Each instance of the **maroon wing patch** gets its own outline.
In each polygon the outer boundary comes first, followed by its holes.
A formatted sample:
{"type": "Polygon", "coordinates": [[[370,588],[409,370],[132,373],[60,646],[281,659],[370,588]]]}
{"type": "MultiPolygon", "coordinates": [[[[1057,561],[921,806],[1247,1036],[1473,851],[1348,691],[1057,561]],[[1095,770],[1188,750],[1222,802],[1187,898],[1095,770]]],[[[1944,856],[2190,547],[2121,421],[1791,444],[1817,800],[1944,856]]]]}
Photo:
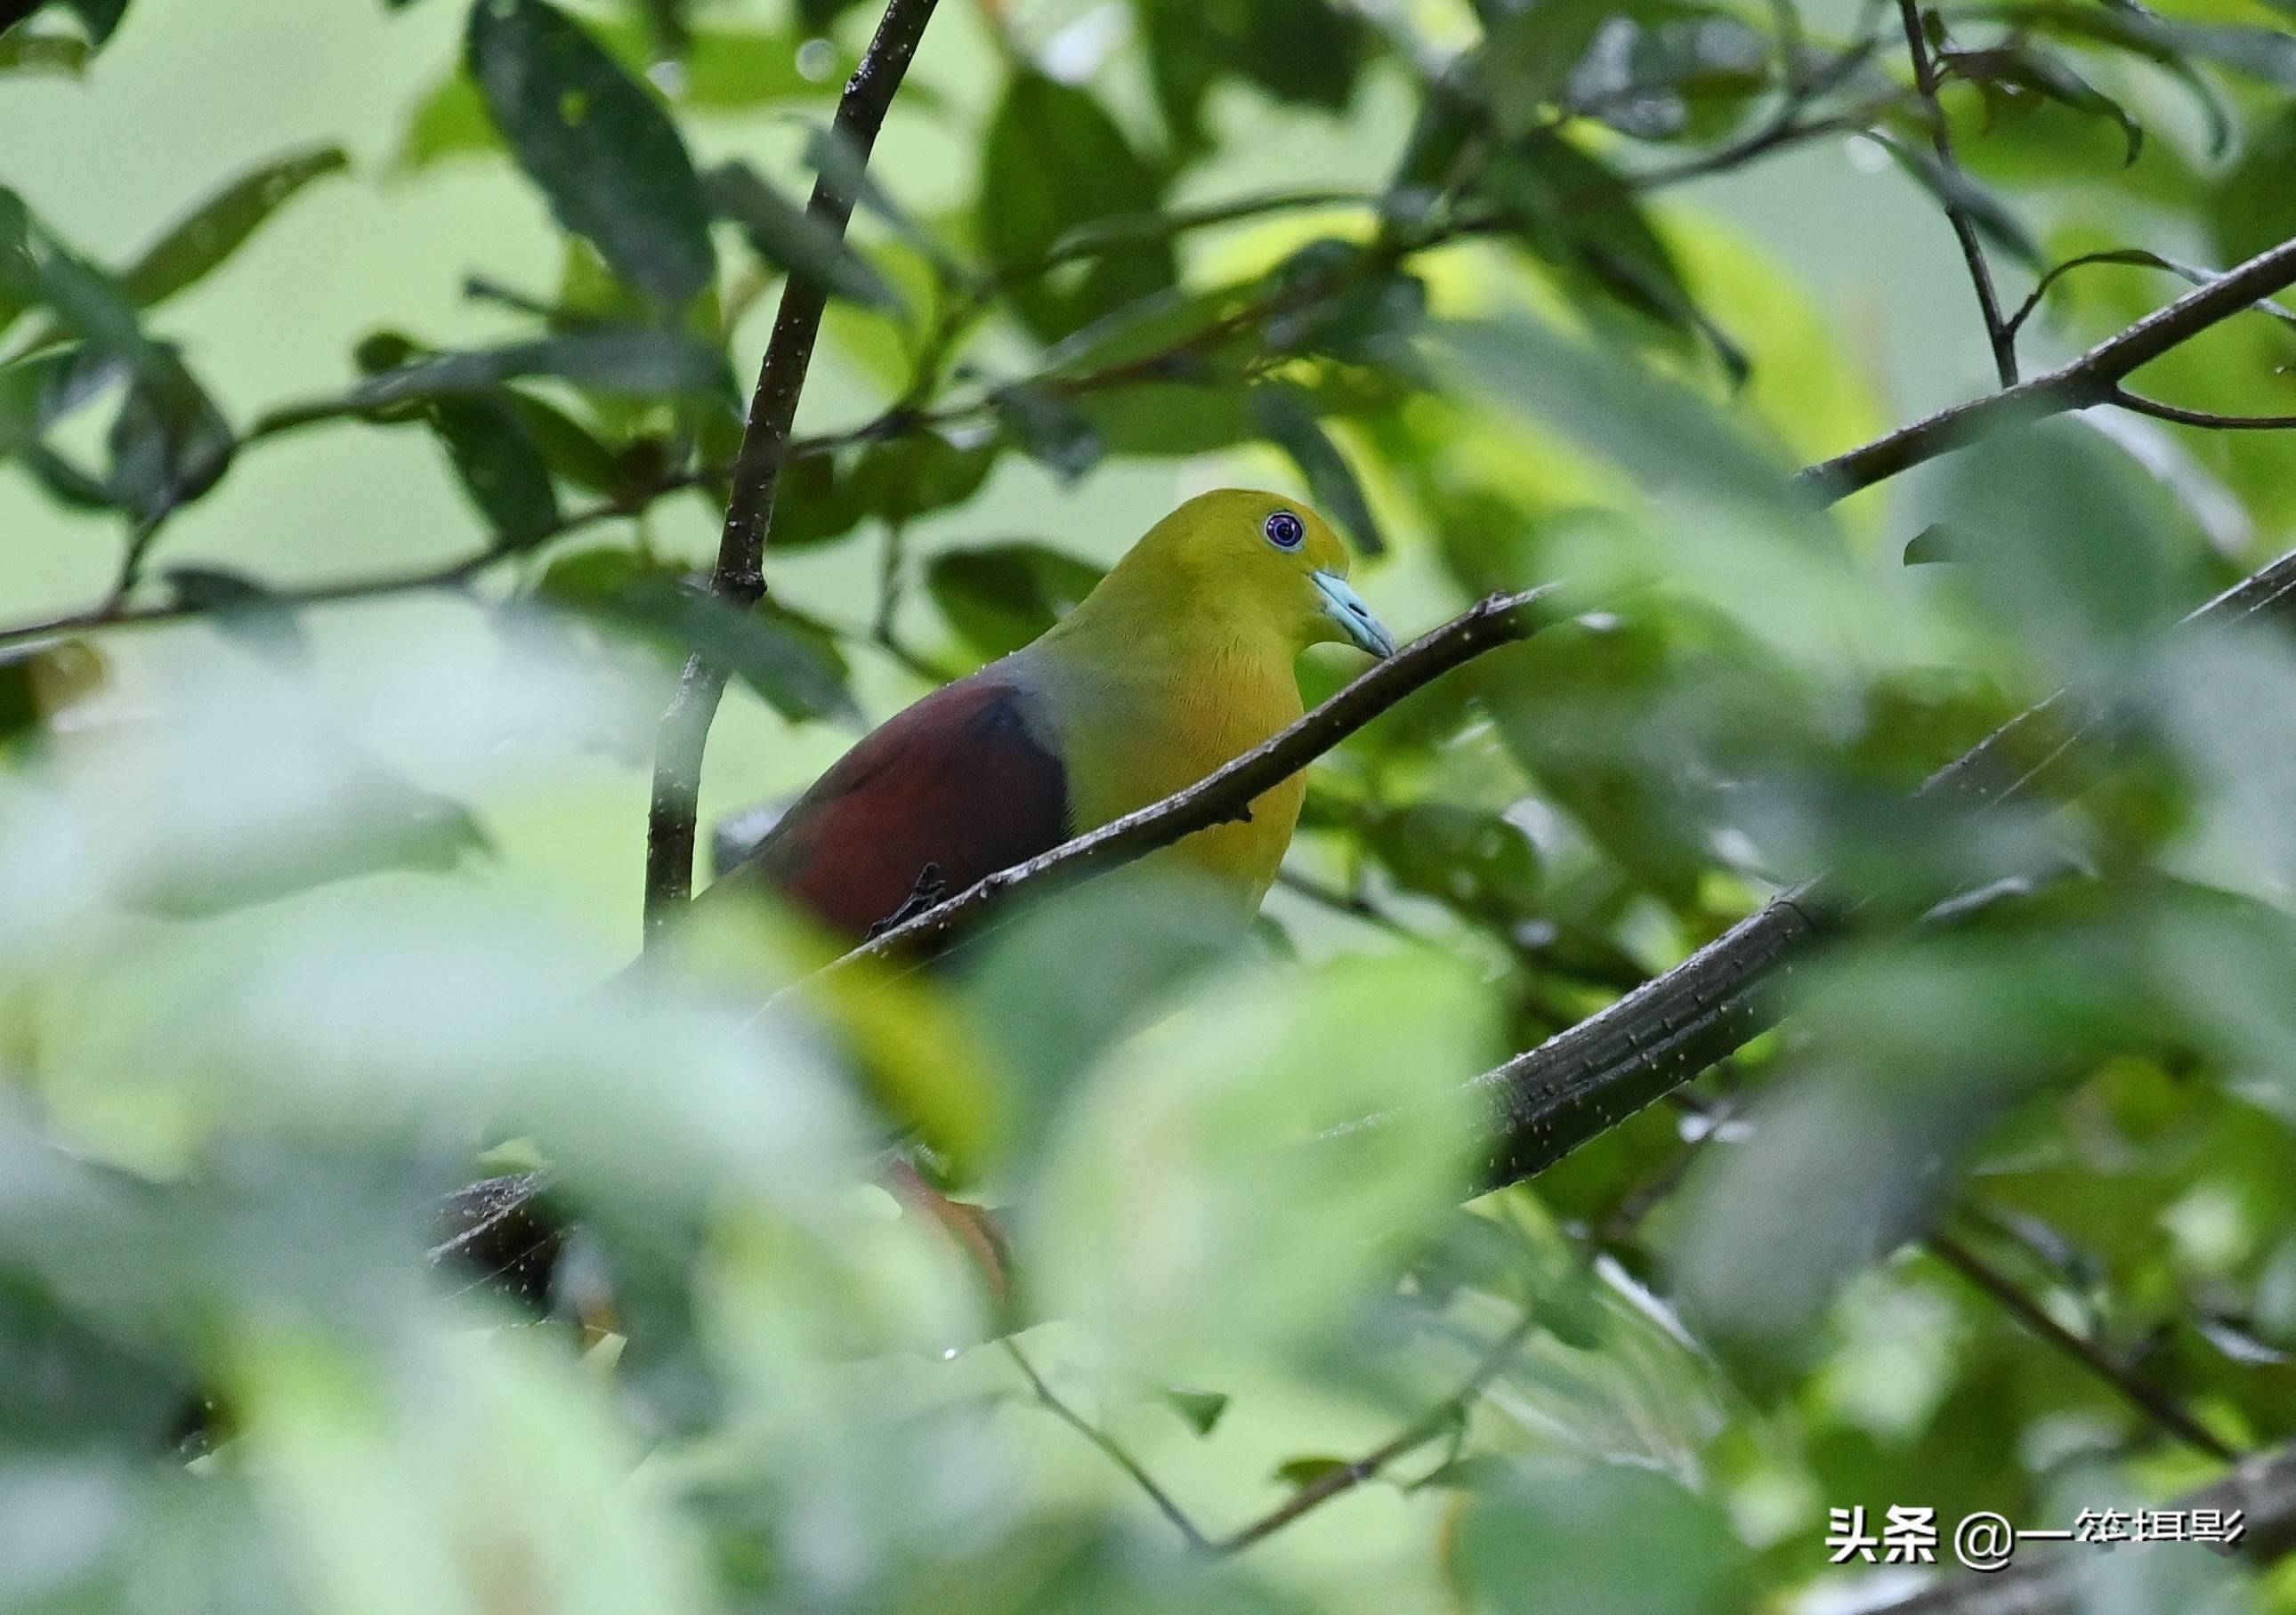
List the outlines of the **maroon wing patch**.
{"type": "Polygon", "coordinates": [[[1070,817],[1065,772],[1059,759],[1035,738],[1025,716],[1031,698],[1013,684],[977,675],[946,686],[896,715],[857,743],[797,801],[751,857],[726,877],[735,882],[762,881],[839,933],[857,941],[904,908],[931,865],[947,896],[1058,844],[1069,836],[1070,817]]]}

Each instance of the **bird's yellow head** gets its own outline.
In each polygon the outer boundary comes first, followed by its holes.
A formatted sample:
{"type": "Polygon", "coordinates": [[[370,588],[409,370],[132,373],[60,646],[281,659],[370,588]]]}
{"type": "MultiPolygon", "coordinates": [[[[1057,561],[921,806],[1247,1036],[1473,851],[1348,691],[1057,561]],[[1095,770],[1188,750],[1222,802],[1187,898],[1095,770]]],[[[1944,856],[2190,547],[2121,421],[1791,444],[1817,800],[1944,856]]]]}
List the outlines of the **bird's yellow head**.
{"type": "Polygon", "coordinates": [[[1322,642],[1349,643],[1380,657],[1393,653],[1396,642],[1347,581],[1349,556],[1341,540],[1324,519],[1301,501],[1263,491],[1224,488],[1187,500],[1145,534],[1095,593],[1101,610],[1129,617],[1137,614],[1272,633],[1292,651],[1322,642]]]}

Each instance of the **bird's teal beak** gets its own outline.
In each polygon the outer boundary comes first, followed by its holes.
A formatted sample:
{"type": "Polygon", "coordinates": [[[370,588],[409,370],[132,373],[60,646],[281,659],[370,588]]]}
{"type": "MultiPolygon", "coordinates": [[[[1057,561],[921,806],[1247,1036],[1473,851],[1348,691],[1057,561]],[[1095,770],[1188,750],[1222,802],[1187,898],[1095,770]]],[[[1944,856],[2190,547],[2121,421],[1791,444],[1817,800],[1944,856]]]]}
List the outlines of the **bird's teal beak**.
{"type": "Polygon", "coordinates": [[[1339,625],[1349,642],[1377,657],[1387,657],[1395,653],[1398,645],[1391,634],[1377,619],[1363,598],[1342,578],[1331,572],[1319,570],[1310,573],[1311,580],[1322,597],[1325,614],[1339,625]]]}

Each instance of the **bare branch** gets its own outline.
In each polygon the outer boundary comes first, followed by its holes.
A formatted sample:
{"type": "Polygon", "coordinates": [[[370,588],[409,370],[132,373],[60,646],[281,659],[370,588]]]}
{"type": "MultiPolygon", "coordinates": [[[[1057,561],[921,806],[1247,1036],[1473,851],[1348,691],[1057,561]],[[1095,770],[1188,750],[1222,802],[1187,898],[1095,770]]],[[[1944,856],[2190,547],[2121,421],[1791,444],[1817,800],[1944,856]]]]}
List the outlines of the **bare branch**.
{"type": "MultiPolygon", "coordinates": [[[[570,513],[532,542],[510,549],[494,544],[439,565],[357,574],[322,583],[269,590],[272,599],[291,608],[353,603],[412,593],[461,589],[498,564],[532,553],[541,545],[605,521],[636,514],[657,499],[701,481],[701,473],[690,473],[653,484],[640,493],[570,513]]],[[[0,628],[0,648],[116,628],[168,625],[214,614],[214,606],[182,600],[131,607],[116,593],[101,604],[78,611],[0,628]]]]}
{"type": "MultiPolygon", "coordinates": [[[[709,586],[714,594],[741,609],[752,607],[764,596],[763,553],[799,403],[825,311],[828,291],[819,281],[792,275],[786,281],[735,462],[720,545],[709,586]]],[[[689,657],[658,733],[646,834],[645,935],[651,942],[685,904],[691,892],[699,783],[708,734],[722,696],[728,673],[698,652],[689,657]]],[[[808,217],[832,237],[842,240],[856,202],[859,176],[938,0],[890,0],[877,31],[844,91],[828,137],[844,149],[850,161],[824,165],[808,203],[808,217]]]]}
{"type": "Polygon", "coordinates": [[[1328,1501],[1378,1477],[1393,1462],[1441,1437],[1505,1367],[1539,1326],[1536,1309],[1528,1311],[1491,1345],[1455,1392],[1426,1410],[1393,1438],[1354,1461],[1322,1475],[1300,1488],[1281,1505],[1214,1545],[1212,1551],[1223,1556],[1238,1553],[1269,1537],[1328,1501]]]}
{"type": "Polygon", "coordinates": [[[2136,413],[2179,424],[2214,430],[2252,430],[2296,429],[2296,414],[2265,416],[2233,416],[2192,409],[2148,398],[2122,389],[2115,389],[2108,401],[2136,413]]]}
{"type": "MultiPolygon", "coordinates": [[[[1820,876],[1784,893],[1677,966],[1590,1017],[1478,1078],[1470,1090],[1482,1103],[1478,1142],[1487,1150],[1488,1182],[1496,1185],[1530,1176],[1709,1068],[1776,1023],[1782,1012],[1775,986],[1855,902],[1820,876]]],[[[2103,727],[2103,713],[2069,691],[2052,697],[2012,720],[1926,781],[1919,795],[1982,809],[2018,798],[2060,775],[2075,746],[2103,727]],[[2029,763],[2036,737],[2049,742],[2042,763],[2029,763]]],[[[2290,553],[2191,613],[2185,623],[2217,625],[2296,616],[2296,552],[2290,553]]]]}
{"type": "Polygon", "coordinates": [[[1009,1337],[998,1342],[1022,1373],[1037,1400],[1107,1456],[1150,1500],[1179,1533],[1190,1549],[1199,1552],[1215,1552],[1214,1544],[1197,1528],[1188,1515],[1120,1443],[1095,1423],[1084,1418],[1054,1391],[1019,1348],[1009,1337]]]}
{"type": "MultiPolygon", "coordinates": [[[[2005,319],[1974,220],[1964,201],[1948,189],[1939,197],[1961,250],[1976,294],[2000,383],[2005,388],[2014,387],[2019,380],[2014,324],[2005,319]]],[[[1897,0],[1916,86],[1931,129],[1933,148],[1947,179],[1958,180],[1962,175],[1939,97],[1939,78],[1923,32],[1923,22],[1917,0],[1897,0]]]]}

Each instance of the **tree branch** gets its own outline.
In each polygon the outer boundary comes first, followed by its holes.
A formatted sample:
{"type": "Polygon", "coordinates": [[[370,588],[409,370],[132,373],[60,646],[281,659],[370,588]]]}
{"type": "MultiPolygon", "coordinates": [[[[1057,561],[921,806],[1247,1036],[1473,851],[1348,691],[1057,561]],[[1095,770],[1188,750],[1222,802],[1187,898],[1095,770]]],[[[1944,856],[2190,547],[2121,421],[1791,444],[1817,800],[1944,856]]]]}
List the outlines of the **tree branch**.
{"type": "MultiPolygon", "coordinates": [[[[709,586],[715,596],[745,611],[764,597],[763,553],[800,399],[825,311],[828,290],[819,280],[791,275],[785,283],[734,465],[719,548],[709,586]]],[[[727,672],[698,652],[688,657],[672,701],[659,727],[647,824],[644,933],[650,943],[684,905],[691,893],[699,784],[707,738],[726,683],[727,672]]],[[[890,0],[877,31],[843,93],[829,135],[850,160],[824,165],[809,200],[808,217],[831,237],[842,241],[856,201],[858,181],[891,103],[936,7],[936,0],[890,0]]]]}
{"type": "MultiPolygon", "coordinates": [[[[1973,217],[1961,199],[1948,187],[1939,198],[1962,252],[1978,300],[2000,383],[2005,388],[2014,387],[2019,381],[2014,325],[2005,319],[1973,217]]],[[[1897,0],[1916,86],[1931,127],[1934,151],[1948,181],[1958,181],[1962,176],[1939,96],[1939,79],[1924,37],[1917,0],[1897,0]]]]}
{"type": "MultiPolygon", "coordinates": [[[[1532,1176],[1707,1069],[1776,1023],[1783,1011],[1774,987],[1830,930],[1854,898],[1832,892],[1822,875],[1787,891],[1669,971],[1571,1028],[1478,1078],[1469,1090],[1482,1103],[1476,1142],[1486,1151],[1487,1181],[1494,1186],[1532,1176]]],[[[2104,726],[2104,713],[2070,692],[2062,692],[2016,717],[1927,781],[1916,795],[1982,810],[2019,797],[2059,774],[2076,745],[2104,726]],[[2048,744],[2038,765],[2027,761],[2043,737],[2048,744]]],[[[2292,552],[2192,612],[2184,621],[2217,627],[2255,619],[2296,617],[2296,552],[2292,552]]],[[[1382,1123],[1375,1118],[1343,1131],[1382,1123]]]]}
{"type": "Polygon", "coordinates": [[[1829,504],[1993,432],[2061,412],[2114,402],[2120,382],[2143,365],[2260,299],[2296,283],[2296,240],[2274,247],[2162,307],[2054,370],[2000,391],[1946,409],[1798,473],[1796,484],[1829,504]]]}
{"type": "MultiPolygon", "coordinates": [[[[435,566],[357,574],[321,583],[268,589],[270,599],[289,608],[352,603],[411,593],[459,589],[497,565],[527,554],[554,540],[611,520],[635,515],[659,498],[701,482],[701,472],[662,480],[629,497],[605,502],[566,515],[545,533],[513,548],[493,544],[435,566]]],[[[142,606],[128,605],[116,592],[99,605],[48,619],[0,627],[0,648],[112,628],[167,625],[215,614],[216,606],[180,599],[142,606]]]]}
{"type": "MultiPolygon", "coordinates": [[[[2041,1552],[2005,1570],[1983,1576],[1955,1578],[1906,1599],[1875,1608],[1867,1615],[2072,1615],[2085,1606],[2079,1593],[2089,1556],[2110,1553],[2145,1553],[2150,1548],[2081,1544],[2041,1552]]],[[[2210,1545],[2217,1551],[2261,1567],[2296,1551],[2296,1445],[2249,1459],[2221,1480],[2171,1501],[2166,1507],[2177,1511],[2210,1510],[2243,1516],[2244,1529],[2236,1544],[2210,1545]]]]}

